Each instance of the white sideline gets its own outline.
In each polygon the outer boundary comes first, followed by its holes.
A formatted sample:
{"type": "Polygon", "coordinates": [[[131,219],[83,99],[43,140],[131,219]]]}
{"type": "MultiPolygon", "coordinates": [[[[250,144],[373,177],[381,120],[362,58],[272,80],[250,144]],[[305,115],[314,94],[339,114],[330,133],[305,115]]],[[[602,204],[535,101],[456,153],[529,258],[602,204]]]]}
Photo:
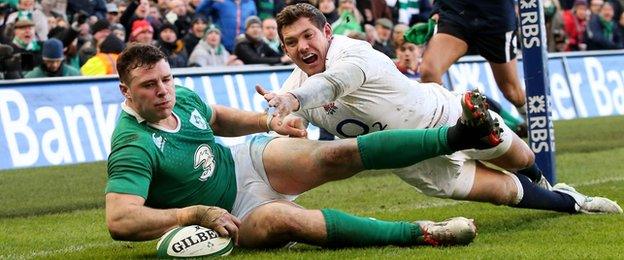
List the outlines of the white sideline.
{"type": "MultiPolygon", "coordinates": [[[[60,254],[73,253],[93,248],[110,246],[116,244],[122,243],[124,242],[111,241],[106,243],[93,243],[82,245],[76,245],[65,248],[55,250],[34,252],[27,255],[0,255],[0,259],[25,259],[50,256],[60,254]]],[[[594,185],[617,181],[624,181],[624,176],[620,177],[614,177],[598,179],[580,183],[569,183],[570,186],[577,187],[581,187],[594,185]]],[[[425,205],[418,205],[411,208],[416,209],[423,209],[440,207],[445,206],[449,206],[467,203],[469,201],[463,201],[446,200],[438,202],[430,203],[425,203],[425,205]]],[[[389,207],[388,206],[387,211],[397,211],[397,208],[389,207]]]]}

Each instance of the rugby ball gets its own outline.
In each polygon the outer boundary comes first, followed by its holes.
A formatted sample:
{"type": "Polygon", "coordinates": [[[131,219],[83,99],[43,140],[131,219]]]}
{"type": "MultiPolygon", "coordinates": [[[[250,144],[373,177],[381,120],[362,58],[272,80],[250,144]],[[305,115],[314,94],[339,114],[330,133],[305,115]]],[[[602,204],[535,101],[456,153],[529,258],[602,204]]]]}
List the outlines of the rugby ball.
{"type": "Polygon", "coordinates": [[[160,258],[181,257],[179,258],[188,257],[224,256],[229,254],[233,250],[234,242],[228,237],[220,237],[216,231],[197,225],[190,226],[178,227],[171,230],[164,234],[157,243],[157,256],[160,258]]]}

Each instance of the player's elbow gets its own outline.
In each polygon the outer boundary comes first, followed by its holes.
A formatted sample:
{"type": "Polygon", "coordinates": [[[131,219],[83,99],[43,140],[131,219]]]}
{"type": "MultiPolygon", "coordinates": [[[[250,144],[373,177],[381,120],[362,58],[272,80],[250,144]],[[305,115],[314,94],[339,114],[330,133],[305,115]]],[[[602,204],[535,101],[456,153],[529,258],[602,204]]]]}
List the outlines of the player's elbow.
{"type": "Polygon", "coordinates": [[[108,220],[107,223],[107,227],[110,235],[113,240],[123,241],[127,241],[134,240],[130,238],[132,235],[130,231],[129,233],[129,228],[125,227],[121,222],[122,221],[108,220]]]}

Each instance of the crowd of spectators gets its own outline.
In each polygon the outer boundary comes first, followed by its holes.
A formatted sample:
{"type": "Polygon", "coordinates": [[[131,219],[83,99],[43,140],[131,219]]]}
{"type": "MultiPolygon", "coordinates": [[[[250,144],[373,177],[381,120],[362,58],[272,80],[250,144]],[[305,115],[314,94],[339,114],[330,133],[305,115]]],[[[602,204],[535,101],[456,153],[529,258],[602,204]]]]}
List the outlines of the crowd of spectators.
{"type": "MultiPolygon", "coordinates": [[[[115,65],[117,56],[128,42],[139,42],[153,44],[161,48],[167,56],[170,65],[175,68],[256,64],[288,64],[292,62],[281,49],[274,17],[284,6],[300,2],[308,2],[316,6],[325,14],[335,33],[367,41],[376,49],[395,60],[398,68],[411,77],[417,77],[420,55],[425,47],[403,42],[403,34],[410,26],[427,21],[437,6],[430,0],[213,0],[0,0],[0,61],[0,79],[116,74],[115,65]]],[[[624,46],[624,17],[622,13],[623,0],[544,0],[543,5],[547,28],[548,48],[550,52],[619,49],[624,46]]]]}

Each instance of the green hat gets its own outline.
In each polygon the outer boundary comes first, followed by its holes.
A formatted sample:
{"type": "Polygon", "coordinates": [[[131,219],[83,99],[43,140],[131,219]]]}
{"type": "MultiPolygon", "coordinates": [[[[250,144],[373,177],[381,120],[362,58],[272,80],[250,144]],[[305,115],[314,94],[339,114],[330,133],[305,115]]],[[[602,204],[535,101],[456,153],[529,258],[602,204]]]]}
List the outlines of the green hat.
{"type": "Polygon", "coordinates": [[[436,26],[436,21],[432,19],[429,19],[428,23],[418,23],[414,25],[404,33],[404,39],[408,42],[413,43],[417,45],[422,45],[426,44],[428,40],[432,37],[436,26]]]}

